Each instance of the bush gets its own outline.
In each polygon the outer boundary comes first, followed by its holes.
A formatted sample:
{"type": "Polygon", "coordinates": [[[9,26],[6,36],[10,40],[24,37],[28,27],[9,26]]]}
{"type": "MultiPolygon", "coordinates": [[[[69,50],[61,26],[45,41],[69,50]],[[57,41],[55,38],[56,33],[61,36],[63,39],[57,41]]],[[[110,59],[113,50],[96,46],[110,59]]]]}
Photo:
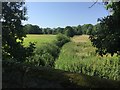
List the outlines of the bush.
{"type": "Polygon", "coordinates": [[[75,30],[70,26],[66,26],[65,29],[65,35],[69,37],[73,37],[75,34],[75,30]]]}
{"type": "Polygon", "coordinates": [[[60,48],[66,43],[70,41],[70,39],[66,36],[62,34],[60,34],[57,36],[57,40],[52,43],[44,43],[41,47],[36,49],[35,54],[35,55],[28,58],[27,61],[28,63],[36,66],[48,66],[46,67],[50,66],[48,67],[54,67],[54,63],[55,61],[58,57],[60,52],[60,48]]]}
{"type": "Polygon", "coordinates": [[[70,41],[70,38],[62,34],[58,34],[57,37],[57,41],[55,41],[55,44],[59,47],[61,47],[66,43],[70,41]]]}
{"type": "Polygon", "coordinates": [[[58,57],[58,53],[60,52],[59,47],[51,43],[44,43],[46,44],[42,44],[44,45],[38,49],[37,52],[38,53],[42,55],[46,53],[50,53],[52,57],[53,55],[54,59],[58,57]]]}
{"type": "Polygon", "coordinates": [[[54,63],[59,54],[60,50],[59,47],[53,44],[48,43],[44,43],[46,44],[42,44],[44,45],[39,48],[36,48],[38,49],[34,52],[37,53],[32,57],[31,57],[28,59],[29,63],[34,64],[36,66],[47,66],[54,67],[54,63]]]}

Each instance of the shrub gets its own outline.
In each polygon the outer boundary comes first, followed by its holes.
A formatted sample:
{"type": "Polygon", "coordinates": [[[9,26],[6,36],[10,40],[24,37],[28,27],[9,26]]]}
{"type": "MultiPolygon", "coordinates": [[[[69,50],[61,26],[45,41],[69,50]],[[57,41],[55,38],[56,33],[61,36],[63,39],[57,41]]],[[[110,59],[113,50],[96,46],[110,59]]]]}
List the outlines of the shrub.
{"type": "Polygon", "coordinates": [[[70,26],[66,26],[64,30],[65,30],[65,35],[69,37],[73,37],[75,34],[75,30],[70,26]]]}
{"type": "Polygon", "coordinates": [[[32,57],[31,57],[28,59],[29,63],[34,64],[36,66],[47,66],[54,67],[54,63],[59,54],[60,51],[58,46],[57,46],[53,44],[48,43],[44,43],[43,46],[42,45],[39,49],[38,47],[36,51],[35,50],[35,55],[32,57]]]}
{"type": "Polygon", "coordinates": [[[52,57],[53,55],[54,59],[58,57],[58,53],[60,52],[59,47],[51,43],[44,43],[46,44],[42,44],[44,45],[38,49],[37,52],[38,54],[42,55],[46,53],[50,53],[52,57]]]}
{"type": "Polygon", "coordinates": [[[55,44],[59,47],[61,47],[66,43],[70,41],[70,38],[62,34],[58,34],[57,37],[57,41],[55,41],[55,44]]]}
{"type": "Polygon", "coordinates": [[[60,34],[57,36],[57,40],[52,43],[44,43],[41,47],[37,48],[35,52],[34,51],[35,55],[28,58],[27,61],[28,63],[36,66],[46,66],[49,67],[47,66],[54,67],[54,63],[55,61],[58,57],[60,52],[60,48],[66,43],[70,41],[70,39],[66,36],[62,34],[60,34]]]}

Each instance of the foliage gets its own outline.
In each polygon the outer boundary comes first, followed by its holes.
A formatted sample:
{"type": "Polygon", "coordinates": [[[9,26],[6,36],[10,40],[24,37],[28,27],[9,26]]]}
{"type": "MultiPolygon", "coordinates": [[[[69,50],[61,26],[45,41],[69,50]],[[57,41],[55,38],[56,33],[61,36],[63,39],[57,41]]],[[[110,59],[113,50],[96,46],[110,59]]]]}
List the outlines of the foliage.
{"type": "Polygon", "coordinates": [[[65,29],[65,35],[69,37],[73,37],[75,34],[75,33],[74,29],[70,26],[66,26],[65,29]]]}
{"type": "Polygon", "coordinates": [[[76,35],[82,35],[83,34],[81,25],[78,25],[76,31],[76,35]]]}
{"type": "Polygon", "coordinates": [[[70,36],[79,35],[85,34],[90,35],[94,33],[95,32],[94,29],[95,31],[94,27],[96,27],[96,25],[88,24],[81,25],[75,26],[67,26],[64,28],[59,27],[55,28],[47,28],[49,27],[45,28],[40,28],[39,26],[30,24],[26,24],[25,26],[24,24],[24,31],[28,34],[51,34],[55,35],[61,33],[61,34],[65,34],[69,36],[70,34],[70,36]]]}
{"type": "Polygon", "coordinates": [[[54,67],[54,63],[59,54],[60,50],[59,47],[58,47],[55,45],[51,43],[44,43],[41,47],[36,49],[35,54],[33,57],[28,58],[27,62],[32,64],[36,66],[43,66],[50,67],[54,67]]]}
{"type": "Polygon", "coordinates": [[[116,52],[119,56],[120,52],[120,27],[119,22],[120,24],[120,17],[119,19],[120,13],[120,1],[118,2],[113,2],[107,5],[109,6],[106,8],[111,9],[112,9],[113,14],[108,16],[101,19],[99,19],[100,23],[100,25],[99,29],[98,29],[96,34],[95,35],[91,35],[90,40],[91,38],[91,41],[93,44],[97,49],[97,51],[101,56],[106,54],[109,53],[110,53],[112,57],[116,52]]]}
{"type": "Polygon", "coordinates": [[[93,26],[92,24],[86,24],[82,25],[82,30],[83,34],[91,35],[92,34],[93,26]]]}
{"type": "Polygon", "coordinates": [[[96,23],[98,24],[94,25],[93,29],[91,33],[91,35],[95,35],[100,28],[100,23],[96,23]]]}
{"type": "MultiPolygon", "coordinates": [[[[52,39],[52,41],[48,43],[49,42],[44,43],[42,42],[42,38],[44,41],[46,37],[44,34],[43,38],[40,34],[39,36],[41,37],[40,43],[41,41],[41,45],[37,46],[35,53],[34,51],[35,55],[26,59],[27,63],[37,66],[43,66],[50,67],[54,67],[54,63],[55,61],[58,57],[60,52],[60,48],[66,43],[70,41],[70,40],[67,36],[60,34],[55,38],[57,39],[53,41],[52,39]]],[[[47,36],[50,36],[46,38],[49,39],[49,41],[51,36],[49,35],[47,36]]],[[[37,38],[35,38],[38,42],[38,35],[37,38]]],[[[31,34],[30,36],[32,36],[31,34]]]]}
{"type": "Polygon", "coordinates": [[[61,47],[66,43],[70,41],[70,38],[62,34],[58,34],[56,38],[57,39],[54,43],[59,47],[61,47]]]}
{"type": "Polygon", "coordinates": [[[35,47],[34,48],[34,43],[31,43],[29,47],[23,47],[22,42],[23,44],[23,39],[26,35],[23,29],[22,23],[21,25],[22,20],[26,20],[26,16],[25,18],[26,13],[26,9],[24,5],[26,3],[22,2],[3,2],[2,5],[2,58],[5,59],[10,58],[14,58],[18,60],[19,62],[23,62],[26,58],[27,57],[31,56],[34,53],[32,53],[35,47]]]}
{"type": "Polygon", "coordinates": [[[38,28],[40,27],[36,25],[26,24],[24,27],[24,32],[25,30],[27,34],[42,34],[42,29],[38,28]]]}
{"type": "Polygon", "coordinates": [[[53,32],[51,28],[43,28],[42,31],[43,34],[52,34],[53,32]]]}
{"type": "Polygon", "coordinates": [[[119,67],[120,69],[119,61],[120,57],[119,57],[115,55],[112,58],[110,55],[102,57],[101,57],[95,53],[95,49],[92,45],[90,41],[87,36],[76,36],[75,38],[73,37],[75,39],[71,39],[74,41],[68,43],[63,46],[60,54],[58,58],[59,59],[55,61],[55,68],[58,69],[59,69],[72,72],[81,73],[86,74],[92,76],[97,76],[103,78],[115,80],[120,80],[120,76],[119,67]]]}
{"type": "Polygon", "coordinates": [[[58,27],[57,29],[56,27],[57,34],[61,33],[62,35],[64,32],[64,28],[58,27]]]}

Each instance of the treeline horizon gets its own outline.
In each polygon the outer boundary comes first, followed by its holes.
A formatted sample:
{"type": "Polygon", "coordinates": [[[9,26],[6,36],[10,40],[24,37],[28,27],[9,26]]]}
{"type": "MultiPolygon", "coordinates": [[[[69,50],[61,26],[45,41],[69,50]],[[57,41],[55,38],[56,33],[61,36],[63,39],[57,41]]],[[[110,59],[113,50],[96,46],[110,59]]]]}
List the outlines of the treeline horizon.
{"type": "Polygon", "coordinates": [[[95,33],[97,30],[99,26],[99,23],[95,25],[89,24],[80,25],[72,26],[67,26],[63,28],[64,27],[50,28],[48,27],[44,28],[40,27],[37,25],[28,24],[24,25],[24,30],[26,34],[57,34],[61,33],[62,34],[66,34],[66,35],[71,37],[75,35],[80,35],[85,34],[90,35],[95,34],[95,33]]]}

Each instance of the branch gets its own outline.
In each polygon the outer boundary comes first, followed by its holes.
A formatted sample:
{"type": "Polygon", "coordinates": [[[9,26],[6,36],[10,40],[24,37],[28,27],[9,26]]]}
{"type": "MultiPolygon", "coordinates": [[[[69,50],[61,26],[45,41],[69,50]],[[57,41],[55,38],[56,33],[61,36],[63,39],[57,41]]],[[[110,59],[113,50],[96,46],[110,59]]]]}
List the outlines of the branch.
{"type": "Polygon", "coordinates": [[[88,8],[90,8],[94,6],[98,1],[98,0],[95,1],[97,2],[93,2],[95,3],[88,8]]]}

